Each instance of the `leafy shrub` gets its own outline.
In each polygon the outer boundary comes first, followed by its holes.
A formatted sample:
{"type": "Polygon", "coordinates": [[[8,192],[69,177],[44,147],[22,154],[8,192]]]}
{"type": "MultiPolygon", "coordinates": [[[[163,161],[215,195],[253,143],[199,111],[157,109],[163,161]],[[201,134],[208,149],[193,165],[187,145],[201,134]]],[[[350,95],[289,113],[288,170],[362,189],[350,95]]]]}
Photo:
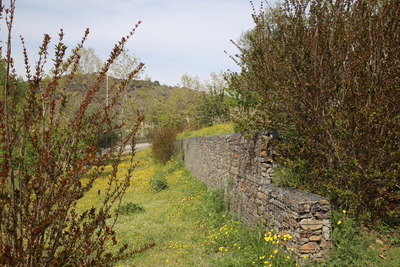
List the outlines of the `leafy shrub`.
{"type": "Polygon", "coordinates": [[[164,164],[170,160],[173,156],[177,152],[176,137],[178,133],[178,128],[174,126],[163,126],[156,130],[152,137],[151,144],[152,142],[152,149],[155,160],[160,163],[164,164]]]}
{"type": "Polygon", "coordinates": [[[144,212],[145,211],[142,205],[136,203],[130,202],[127,203],[123,205],[121,205],[118,211],[118,213],[123,215],[127,215],[140,212],[144,212]]]}
{"type": "Polygon", "coordinates": [[[288,160],[285,160],[282,165],[278,166],[278,167],[273,175],[272,182],[274,186],[283,187],[300,188],[302,185],[302,176],[304,176],[307,170],[305,170],[302,162],[296,162],[288,160]]]}
{"type": "Polygon", "coordinates": [[[166,179],[166,175],[164,171],[162,170],[158,170],[152,177],[150,180],[150,188],[155,191],[158,192],[159,192],[168,188],[168,184],[166,179]]]}
{"type": "Polygon", "coordinates": [[[268,120],[265,130],[278,131],[286,137],[286,143],[282,153],[290,160],[302,163],[305,171],[301,179],[302,188],[329,197],[334,205],[352,209],[358,218],[369,221],[386,216],[400,216],[398,177],[400,166],[400,79],[400,25],[398,21],[400,14],[400,2],[396,0],[378,1],[363,1],[285,0],[279,7],[265,12],[264,7],[253,14],[255,28],[236,44],[241,51],[235,59],[242,69],[240,74],[231,74],[233,88],[247,100],[249,108],[261,108],[268,120]]]}
{"type": "Polygon", "coordinates": [[[98,149],[100,151],[104,149],[108,149],[116,146],[120,139],[116,132],[112,131],[108,131],[100,133],[96,141],[96,146],[98,149]]]}
{"type": "Polygon", "coordinates": [[[211,87],[209,90],[208,94],[202,95],[202,104],[198,107],[197,114],[198,112],[197,120],[200,125],[211,126],[214,124],[222,123],[228,121],[229,117],[229,107],[226,98],[227,98],[225,90],[223,88],[211,87]]]}

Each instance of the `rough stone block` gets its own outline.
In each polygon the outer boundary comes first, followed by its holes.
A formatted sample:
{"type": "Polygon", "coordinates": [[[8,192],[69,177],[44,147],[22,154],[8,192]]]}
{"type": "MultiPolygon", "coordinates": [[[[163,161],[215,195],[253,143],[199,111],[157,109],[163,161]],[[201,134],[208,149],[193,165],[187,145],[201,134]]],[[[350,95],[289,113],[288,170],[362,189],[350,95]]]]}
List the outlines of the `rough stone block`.
{"type": "Polygon", "coordinates": [[[309,230],[300,230],[300,234],[299,237],[302,238],[307,238],[313,235],[313,232],[309,230]]]}
{"type": "Polygon", "coordinates": [[[326,240],[330,240],[331,238],[331,229],[329,227],[325,226],[323,226],[322,229],[322,237],[326,240]]]}
{"type": "Polygon", "coordinates": [[[311,241],[318,242],[322,240],[322,237],[320,236],[313,236],[315,235],[309,237],[310,242],[311,241]]]}
{"type": "Polygon", "coordinates": [[[311,218],[309,219],[305,219],[301,220],[300,225],[303,229],[317,230],[322,228],[323,226],[323,222],[320,220],[316,220],[315,218],[311,218]]]}
{"type": "Polygon", "coordinates": [[[321,212],[317,212],[315,213],[315,217],[318,219],[325,219],[330,218],[330,214],[329,213],[320,211],[321,212]]]}
{"type": "Polygon", "coordinates": [[[320,250],[320,248],[318,244],[314,242],[310,242],[306,244],[305,244],[300,247],[300,253],[318,253],[320,250]]]}

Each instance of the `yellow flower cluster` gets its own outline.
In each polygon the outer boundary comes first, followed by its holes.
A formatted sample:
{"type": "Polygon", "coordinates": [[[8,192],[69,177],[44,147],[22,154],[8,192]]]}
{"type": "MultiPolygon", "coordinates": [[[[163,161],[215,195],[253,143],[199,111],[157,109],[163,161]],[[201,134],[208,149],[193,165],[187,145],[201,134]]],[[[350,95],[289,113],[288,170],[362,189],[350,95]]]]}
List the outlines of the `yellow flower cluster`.
{"type": "Polygon", "coordinates": [[[293,248],[289,248],[285,249],[284,245],[281,244],[282,241],[289,241],[287,240],[294,238],[289,234],[279,234],[274,232],[274,229],[272,229],[264,235],[264,240],[268,243],[272,244],[273,247],[275,247],[269,255],[268,254],[260,256],[259,256],[258,260],[253,262],[253,264],[261,265],[270,267],[277,263],[279,264],[280,260],[278,260],[278,258],[282,259],[282,256],[285,254],[284,259],[289,265],[289,261],[291,261],[291,257],[286,253],[293,251],[294,250],[293,248]]]}
{"type": "MultiPolygon", "coordinates": [[[[234,230],[234,228],[227,226],[229,225],[225,225],[221,227],[220,226],[219,230],[211,230],[211,234],[206,237],[210,240],[208,242],[213,243],[211,244],[216,244],[219,239],[229,237],[230,233],[230,232],[234,230]]],[[[204,241],[206,242],[208,241],[204,241]]]]}
{"type": "Polygon", "coordinates": [[[273,229],[272,228],[269,232],[264,235],[264,240],[267,242],[271,242],[273,244],[279,244],[281,240],[286,241],[290,239],[293,238],[290,234],[284,234],[283,236],[279,234],[275,234],[273,229]]]}

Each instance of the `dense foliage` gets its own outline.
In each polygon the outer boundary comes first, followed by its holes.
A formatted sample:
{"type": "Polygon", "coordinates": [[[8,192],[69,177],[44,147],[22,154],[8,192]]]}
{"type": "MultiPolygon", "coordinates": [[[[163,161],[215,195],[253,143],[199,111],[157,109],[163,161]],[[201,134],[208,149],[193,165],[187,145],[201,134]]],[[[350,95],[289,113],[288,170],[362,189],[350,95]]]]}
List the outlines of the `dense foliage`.
{"type": "MultiPolygon", "coordinates": [[[[108,60],[94,77],[94,82],[88,86],[79,100],[73,98],[68,89],[68,83],[74,83],[80,59],[80,52],[90,31],[87,30],[81,42],[71,51],[71,55],[67,57],[67,46],[63,43],[64,33],[61,29],[52,60],[54,64],[49,77],[45,77],[45,66],[49,54],[50,36],[45,35],[37,57],[37,61],[32,72],[26,50],[24,51],[27,82],[18,81],[14,74],[11,50],[11,35],[15,6],[15,1],[11,1],[9,8],[4,9],[0,1],[4,13],[8,36],[5,49],[5,58],[0,67],[2,85],[0,103],[0,266],[89,266],[100,265],[105,266],[127,254],[125,245],[119,245],[113,229],[116,217],[108,221],[113,203],[117,208],[130,182],[131,174],[135,165],[131,153],[128,168],[124,175],[117,175],[122,150],[115,146],[105,153],[99,154],[96,150],[96,144],[100,135],[111,132],[117,132],[124,126],[116,120],[120,111],[116,106],[129,81],[139,72],[143,65],[139,63],[122,84],[110,88],[110,99],[106,103],[98,100],[110,66],[122,52],[127,41],[134,33],[139,23],[115,45],[108,60]],[[99,191],[98,196],[102,201],[101,205],[90,207],[83,211],[78,211],[76,207],[78,202],[100,177],[108,163],[112,163],[112,170],[107,177],[107,185],[104,191],[99,191]]],[[[120,148],[128,144],[134,145],[136,132],[142,119],[139,115],[138,120],[120,142],[120,148]]]]}
{"type": "Polygon", "coordinates": [[[152,147],[153,154],[156,161],[163,164],[167,163],[177,152],[177,148],[176,137],[179,132],[179,128],[175,126],[165,125],[167,126],[162,126],[158,128],[154,133],[151,139],[152,147]]]}
{"type": "Polygon", "coordinates": [[[334,204],[348,208],[361,218],[369,220],[378,216],[399,218],[400,120],[400,25],[398,21],[400,14],[400,2],[396,0],[368,1],[344,0],[285,0],[280,6],[265,13],[264,6],[253,14],[255,28],[236,44],[240,51],[235,59],[242,69],[241,73],[231,73],[231,88],[240,94],[243,105],[249,110],[260,114],[258,124],[253,122],[254,128],[281,132],[286,138],[284,153],[287,160],[301,172],[300,187],[329,196],[334,204]]]}

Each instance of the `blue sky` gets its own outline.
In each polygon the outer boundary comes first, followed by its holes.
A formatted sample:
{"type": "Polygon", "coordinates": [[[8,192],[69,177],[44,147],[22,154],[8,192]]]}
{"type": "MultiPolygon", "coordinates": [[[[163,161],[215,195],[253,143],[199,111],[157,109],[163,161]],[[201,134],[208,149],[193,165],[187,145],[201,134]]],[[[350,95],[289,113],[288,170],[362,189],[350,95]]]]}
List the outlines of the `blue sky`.
{"type": "MultiPolygon", "coordinates": [[[[127,45],[130,52],[142,60],[147,65],[145,74],[163,84],[176,85],[183,74],[187,73],[192,76],[198,75],[201,79],[207,79],[210,73],[239,69],[224,51],[232,55],[238,52],[229,39],[237,40],[243,31],[253,28],[252,9],[249,0],[17,0],[14,29],[13,30],[14,56],[18,73],[23,75],[20,40],[18,36],[22,35],[25,39],[32,62],[38,58],[35,54],[41,42],[44,33],[51,34],[54,46],[59,28],[63,28],[66,34],[65,41],[70,48],[80,40],[86,28],[90,28],[90,34],[86,46],[92,47],[104,61],[115,43],[123,36],[141,19],[142,24],[127,45]]],[[[5,26],[1,24],[1,37],[4,41],[5,26]]],[[[257,8],[262,0],[254,0],[257,8]]]]}

